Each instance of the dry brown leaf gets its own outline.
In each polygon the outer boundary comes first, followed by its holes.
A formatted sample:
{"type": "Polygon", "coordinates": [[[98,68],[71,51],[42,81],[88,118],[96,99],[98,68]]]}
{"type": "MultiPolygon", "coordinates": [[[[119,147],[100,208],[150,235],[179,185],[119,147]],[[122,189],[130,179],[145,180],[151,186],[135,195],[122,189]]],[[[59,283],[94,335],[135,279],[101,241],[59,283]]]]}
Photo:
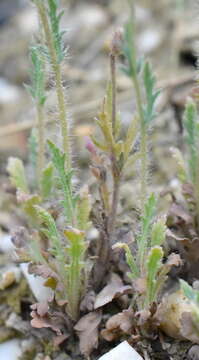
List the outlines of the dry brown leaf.
{"type": "Polygon", "coordinates": [[[117,274],[113,273],[111,276],[109,283],[105,286],[101,292],[97,295],[94,306],[94,309],[97,309],[111,302],[113,299],[125,294],[128,292],[132,291],[132,287],[128,285],[124,285],[121,279],[117,274]]]}
{"type": "Polygon", "coordinates": [[[134,314],[132,310],[124,310],[124,311],[113,316],[107,321],[106,325],[106,329],[103,329],[101,332],[102,337],[108,341],[112,341],[116,339],[125,333],[126,334],[131,334],[134,323],[134,314]]]}
{"type": "Polygon", "coordinates": [[[11,240],[15,247],[19,248],[24,247],[27,245],[30,240],[30,236],[26,228],[21,226],[17,228],[12,234],[11,240]]]}
{"type": "Polygon", "coordinates": [[[182,314],[181,321],[181,333],[183,337],[191,341],[191,342],[199,344],[199,327],[197,327],[196,323],[194,323],[192,315],[190,312],[185,312],[182,314]]]}
{"type": "Polygon", "coordinates": [[[155,316],[159,322],[159,326],[161,330],[165,332],[168,336],[179,339],[183,340],[184,338],[181,331],[182,328],[181,323],[182,314],[185,312],[189,312],[191,311],[190,304],[189,305],[186,298],[180,289],[178,291],[167,296],[166,293],[160,305],[159,306],[155,316]]]}
{"type": "Polygon", "coordinates": [[[44,303],[36,303],[31,306],[31,309],[37,311],[38,315],[42,317],[47,314],[48,310],[49,310],[49,306],[47,302],[42,302],[44,303]]]}
{"type": "Polygon", "coordinates": [[[88,314],[82,317],[75,326],[74,329],[76,330],[80,340],[80,352],[86,356],[89,356],[93,349],[97,348],[98,344],[98,327],[101,321],[102,317],[102,315],[100,311],[96,311],[88,314]]]}
{"type": "Polygon", "coordinates": [[[81,302],[80,306],[80,310],[83,312],[89,312],[94,310],[94,304],[96,297],[96,295],[94,291],[92,290],[88,292],[85,296],[81,302]]]}
{"type": "Polygon", "coordinates": [[[138,320],[138,324],[139,326],[143,326],[151,317],[152,316],[150,311],[148,310],[142,310],[140,311],[135,314],[138,320]]]}
{"type": "Polygon", "coordinates": [[[179,254],[171,253],[168,257],[166,264],[166,265],[170,267],[175,266],[179,266],[183,264],[181,263],[183,263],[181,258],[179,254]]]}
{"type": "Polygon", "coordinates": [[[47,303],[36,303],[31,306],[31,308],[33,311],[31,313],[32,318],[31,323],[32,327],[39,328],[50,328],[59,336],[63,335],[60,329],[60,319],[55,315],[51,315],[48,311],[49,308],[47,303]]]}
{"type": "Polygon", "coordinates": [[[40,276],[44,278],[44,279],[53,278],[58,279],[58,276],[55,271],[52,270],[49,266],[45,265],[41,265],[29,264],[28,270],[30,274],[32,274],[40,276]]]}
{"type": "Polygon", "coordinates": [[[169,213],[170,216],[177,216],[179,219],[187,224],[193,224],[193,218],[189,212],[180,205],[175,203],[174,202],[171,206],[169,213]]]}
{"type": "Polygon", "coordinates": [[[62,334],[64,335],[57,336],[53,338],[53,345],[56,347],[63,343],[65,340],[69,338],[69,335],[67,334],[62,334]]]}

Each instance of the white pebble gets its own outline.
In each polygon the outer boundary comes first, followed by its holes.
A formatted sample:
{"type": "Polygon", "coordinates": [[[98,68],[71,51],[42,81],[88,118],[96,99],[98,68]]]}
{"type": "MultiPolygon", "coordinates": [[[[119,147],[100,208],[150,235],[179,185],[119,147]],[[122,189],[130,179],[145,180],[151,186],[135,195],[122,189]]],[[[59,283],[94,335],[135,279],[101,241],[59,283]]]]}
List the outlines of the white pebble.
{"type": "Polygon", "coordinates": [[[22,354],[22,350],[20,345],[20,341],[16,339],[13,339],[0,344],[0,359],[3,360],[19,360],[22,354]]]}
{"type": "Polygon", "coordinates": [[[121,343],[113,349],[98,359],[99,360],[119,360],[123,359],[134,360],[143,360],[143,358],[129,345],[127,341],[125,341],[121,343]]]}
{"type": "Polygon", "coordinates": [[[50,288],[44,286],[45,279],[39,276],[35,276],[31,274],[28,273],[28,263],[23,263],[19,265],[26,279],[33,294],[38,302],[45,302],[52,298],[53,292],[50,288]]]}
{"type": "Polygon", "coordinates": [[[20,90],[14,85],[9,83],[6,79],[2,78],[0,78],[0,104],[5,105],[3,104],[17,103],[18,100],[19,102],[20,94],[20,90]]]}

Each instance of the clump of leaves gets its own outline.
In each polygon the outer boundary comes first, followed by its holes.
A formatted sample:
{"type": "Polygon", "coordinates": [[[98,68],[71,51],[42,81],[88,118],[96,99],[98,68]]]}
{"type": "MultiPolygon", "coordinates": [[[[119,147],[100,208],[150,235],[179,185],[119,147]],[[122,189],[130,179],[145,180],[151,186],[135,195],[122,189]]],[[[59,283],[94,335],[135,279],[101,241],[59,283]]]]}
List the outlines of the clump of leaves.
{"type": "Polygon", "coordinates": [[[129,266],[130,270],[129,276],[133,283],[136,293],[135,301],[136,301],[138,310],[150,309],[153,303],[158,303],[160,293],[167,277],[167,275],[173,265],[179,266],[180,262],[180,259],[178,255],[171,254],[165,263],[163,260],[164,256],[163,245],[165,241],[166,233],[166,227],[164,218],[155,219],[156,208],[157,202],[154,194],[151,194],[146,203],[144,213],[141,219],[141,228],[140,233],[136,238],[136,245],[132,251],[127,244],[118,243],[114,246],[117,247],[124,248],[126,256],[126,260],[129,266]]]}
{"type": "Polygon", "coordinates": [[[74,172],[71,168],[66,106],[64,96],[64,90],[62,85],[61,64],[66,55],[66,51],[63,44],[63,32],[60,28],[60,22],[63,12],[58,13],[58,2],[54,0],[39,1],[34,1],[37,8],[40,19],[41,26],[45,36],[45,44],[40,44],[31,48],[31,59],[32,63],[31,84],[28,89],[34,101],[38,120],[38,151],[35,151],[36,140],[32,136],[30,149],[34,164],[37,155],[38,173],[37,187],[31,187],[25,173],[25,169],[21,160],[14,158],[9,159],[8,169],[12,184],[16,187],[18,199],[27,216],[30,230],[28,237],[28,244],[19,244],[18,254],[23,261],[32,261],[33,273],[42,276],[46,279],[46,285],[54,291],[56,300],[62,300],[66,306],[66,311],[74,321],[79,317],[79,306],[86,287],[85,264],[85,253],[87,246],[85,239],[85,231],[87,230],[90,211],[90,200],[87,188],[78,193],[73,190],[73,176],[74,172]],[[45,148],[44,127],[44,105],[46,100],[45,81],[46,72],[44,63],[45,57],[49,60],[55,80],[63,144],[63,152],[52,142],[48,140],[48,146],[52,162],[45,167],[45,161],[44,152],[45,148]],[[59,201],[62,211],[57,213],[51,203],[51,195],[53,189],[59,201]],[[57,218],[64,217],[64,226],[62,230],[58,229],[56,222],[57,218]],[[31,228],[34,223],[34,232],[31,228]]]}
{"type": "MultiPolygon", "coordinates": [[[[37,231],[30,235],[25,250],[18,253],[22,261],[32,261],[34,272],[37,275],[43,276],[46,280],[46,286],[50,287],[55,293],[56,300],[63,300],[66,304],[66,311],[74,321],[78,318],[80,301],[84,293],[86,284],[85,263],[84,261],[87,244],[85,240],[85,232],[89,224],[90,204],[89,195],[87,190],[81,191],[79,195],[72,190],[72,175],[65,170],[65,156],[53,143],[49,141],[49,146],[52,157],[52,164],[57,173],[57,195],[63,210],[65,228],[61,232],[57,227],[55,217],[51,214],[50,210],[46,209],[45,202],[42,206],[41,202],[33,202],[33,198],[31,198],[31,209],[34,213],[37,231]],[[42,239],[47,239],[47,247],[42,248],[42,239]],[[59,194],[61,189],[61,197],[59,194]]],[[[45,192],[48,192],[48,182],[45,182],[45,192]]],[[[20,243],[18,248],[22,248],[26,245],[20,243]]],[[[22,205],[27,206],[27,201],[22,205]]]]}
{"type": "Polygon", "coordinates": [[[124,138],[121,135],[121,121],[119,112],[117,110],[116,98],[117,94],[116,71],[116,64],[118,55],[120,52],[121,35],[119,31],[114,34],[110,50],[110,79],[108,83],[106,95],[103,102],[102,109],[97,118],[96,122],[101,132],[102,136],[99,140],[93,135],[87,144],[87,148],[91,154],[92,163],[91,168],[92,173],[96,179],[98,184],[101,208],[96,211],[94,208],[93,215],[94,222],[100,233],[100,241],[98,257],[94,271],[94,281],[97,287],[103,279],[110,259],[111,244],[114,237],[116,224],[118,206],[120,197],[120,188],[124,173],[129,164],[135,163],[139,156],[137,152],[133,152],[136,139],[138,135],[138,117],[134,116],[130,125],[124,138]]]}
{"type": "MultiPolygon", "coordinates": [[[[53,290],[53,297],[48,304],[34,304],[32,308],[33,326],[51,328],[61,336],[59,325],[53,323],[54,311],[50,315],[49,307],[61,306],[73,322],[78,320],[80,315],[80,303],[86,291],[87,281],[87,268],[86,253],[87,249],[86,232],[89,226],[89,218],[91,209],[89,192],[85,186],[79,193],[75,191],[73,183],[74,173],[71,162],[71,156],[68,115],[62,78],[62,64],[66,54],[60,22],[63,12],[59,12],[58,0],[32,0],[37,9],[44,38],[43,43],[31,48],[32,72],[32,84],[29,89],[35,105],[37,115],[38,139],[31,137],[31,145],[33,164],[37,155],[38,178],[37,186],[30,186],[22,162],[14,158],[10,159],[8,169],[12,183],[17,189],[17,195],[29,220],[30,234],[26,234],[28,241],[15,241],[21,261],[31,262],[29,272],[45,278],[45,286],[53,290]],[[55,84],[62,142],[62,150],[49,140],[46,145],[44,134],[44,122],[46,94],[45,87],[45,61],[48,61],[55,84]],[[43,153],[47,150],[49,150],[51,162],[46,166],[46,158],[43,153]],[[38,142],[38,152],[34,145],[38,142]]],[[[124,248],[130,271],[129,275],[135,291],[134,306],[138,312],[145,310],[148,314],[158,301],[168,273],[173,265],[179,265],[180,261],[178,255],[171,254],[165,261],[163,246],[165,239],[166,227],[164,218],[156,219],[156,199],[153,193],[148,197],[147,181],[148,173],[148,134],[151,123],[155,116],[155,102],[159,94],[155,87],[155,78],[150,65],[147,61],[142,63],[137,60],[135,41],[135,22],[126,25],[122,50],[121,45],[121,34],[116,32],[112,41],[110,51],[110,78],[101,111],[97,117],[96,122],[101,132],[101,138],[91,137],[87,144],[92,159],[91,170],[97,181],[99,192],[99,207],[92,208],[92,216],[95,227],[100,231],[91,282],[92,289],[98,290],[101,286],[110,266],[112,246],[115,240],[118,206],[120,198],[120,188],[125,169],[139,159],[141,163],[141,213],[140,232],[136,239],[135,248],[131,249],[127,244],[120,243],[115,246],[124,248]],[[137,108],[126,134],[122,136],[120,115],[117,109],[117,93],[116,70],[117,58],[122,51],[128,63],[124,70],[132,80],[135,89],[137,108]],[[135,147],[137,137],[141,137],[139,151],[135,147]]],[[[98,296],[91,308],[96,310],[84,316],[75,327],[80,337],[80,345],[88,357],[92,349],[86,342],[90,329],[87,324],[93,320],[93,332],[92,347],[95,347],[98,341],[98,326],[101,320],[101,307],[121,295],[125,295],[130,290],[116,275],[103,291],[108,293],[105,303],[98,296]]]]}

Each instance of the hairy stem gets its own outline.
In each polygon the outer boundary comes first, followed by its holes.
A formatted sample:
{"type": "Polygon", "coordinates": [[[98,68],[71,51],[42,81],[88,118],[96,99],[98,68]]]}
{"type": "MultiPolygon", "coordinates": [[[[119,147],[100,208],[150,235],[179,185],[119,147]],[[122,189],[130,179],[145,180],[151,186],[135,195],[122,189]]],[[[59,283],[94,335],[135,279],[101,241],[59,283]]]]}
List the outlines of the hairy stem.
{"type": "Polygon", "coordinates": [[[53,40],[52,33],[50,28],[48,19],[47,15],[47,11],[44,4],[39,0],[35,0],[36,5],[38,9],[39,14],[42,26],[43,26],[45,37],[46,42],[48,47],[51,60],[52,68],[54,74],[57,97],[58,103],[59,116],[62,138],[62,144],[63,150],[66,154],[66,169],[69,170],[71,169],[71,158],[69,137],[68,120],[68,116],[67,112],[63,86],[62,81],[61,67],[58,61],[56,51],[53,40]]]}
{"type": "Polygon", "coordinates": [[[44,118],[44,109],[43,105],[39,104],[38,103],[36,107],[37,113],[37,119],[38,137],[38,148],[37,167],[37,172],[39,185],[41,182],[42,172],[44,168],[45,164],[45,138],[44,133],[45,135],[44,118]]]}
{"type": "Polygon", "coordinates": [[[76,257],[72,259],[72,262],[70,272],[70,280],[69,278],[70,285],[68,291],[69,309],[71,317],[74,321],[78,319],[79,311],[79,306],[81,290],[81,280],[80,282],[81,276],[81,272],[79,262],[79,258],[76,257]]]}
{"type": "Polygon", "coordinates": [[[113,136],[115,135],[116,119],[116,56],[112,53],[111,52],[110,59],[111,75],[112,93],[112,124],[113,136]]]}
{"type": "Polygon", "coordinates": [[[144,113],[142,105],[142,95],[141,86],[138,78],[137,69],[137,60],[136,62],[137,57],[136,53],[135,34],[136,27],[135,26],[135,13],[134,2],[131,3],[131,8],[133,28],[133,38],[134,36],[133,43],[134,41],[133,47],[132,62],[134,70],[135,70],[132,79],[134,85],[137,108],[137,109],[140,121],[140,133],[141,131],[140,140],[140,144],[141,150],[140,152],[141,158],[141,211],[143,212],[145,204],[147,197],[147,189],[148,167],[148,156],[147,149],[148,151],[147,136],[147,127],[145,123],[144,113]]]}
{"type": "Polygon", "coordinates": [[[198,186],[199,182],[199,175],[197,170],[196,180],[195,181],[194,187],[194,191],[196,206],[196,226],[199,234],[199,184],[198,186]]]}
{"type": "Polygon", "coordinates": [[[108,231],[111,237],[113,237],[112,236],[114,232],[116,221],[117,210],[119,201],[119,197],[120,183],[120,178],[115,178],[114,176],[113,181],[113,194],[112,198],[111,211],[109,217],[108,231]]]}
{"type": "MultiPolygon", "coordinates": [[[[121,176],[121,171],[118,171],[117,166],[117,159],[113,149],[111,157],[112,167],[113,189],[112,201],[108,225],[108,231],[110,235],[110,237],[112,237],[114,232],[116,220],[117,211],[119,199],[120,182],[121,176]]],[[[112,97],[112,127],[113,137],[116,142],[116,118],[117,114],[116,103],[116,91],[117,93],[116,84],[116,55],[113,53],[111,53],[110,58],[111,81],[112,97]]]]}

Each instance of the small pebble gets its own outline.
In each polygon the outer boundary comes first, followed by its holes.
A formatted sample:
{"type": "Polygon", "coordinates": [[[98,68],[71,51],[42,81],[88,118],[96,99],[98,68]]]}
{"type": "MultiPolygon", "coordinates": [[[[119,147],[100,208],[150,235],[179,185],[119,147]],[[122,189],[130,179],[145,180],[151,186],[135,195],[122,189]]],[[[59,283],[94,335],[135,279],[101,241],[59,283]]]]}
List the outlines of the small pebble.
{"type": "Polygon", "coordinates": [[[13,339],[0,344],[0,359],[3,360],[19,360],[22,354],[22,350],[20,345],[20,341],[17,339],[13,339]]]}
{"type": "Polygon", "coordinates": [[[28,269],[28,263],[23,263],[21,264],[20,265],[21,271],[22,271],[26,279],[33,294],[39,303],[40,302],[44,302],[49,300],[53,295],[53,291],[49,288],[44,286],[45,279],[39,276],[35,276],[31,274],[29,274],[28,269]]]}
{"type": "Polygon", "coordinates": [[[196,345],[192,346],[188,352],[188,360],[199,360],[199,345],[196,345]]]}
{"type": "Polygon", "coordinates": [[[127,341],[125,341],[121,343],[113,349],[98,359],[99,360],[119,360],[123,359],[134,360],[143,360],[143,358],[129,345],[127,341]]]}
{"type": "Polygon", "coordinates": [[[12,103],[12,104],[17,102],[18,100],[19,102],[20,94],[21,94],[19,89],[14,85],[10,83],[5,79],[4,78],[0,78],[0,105],[3,105],[12,103]]]}

